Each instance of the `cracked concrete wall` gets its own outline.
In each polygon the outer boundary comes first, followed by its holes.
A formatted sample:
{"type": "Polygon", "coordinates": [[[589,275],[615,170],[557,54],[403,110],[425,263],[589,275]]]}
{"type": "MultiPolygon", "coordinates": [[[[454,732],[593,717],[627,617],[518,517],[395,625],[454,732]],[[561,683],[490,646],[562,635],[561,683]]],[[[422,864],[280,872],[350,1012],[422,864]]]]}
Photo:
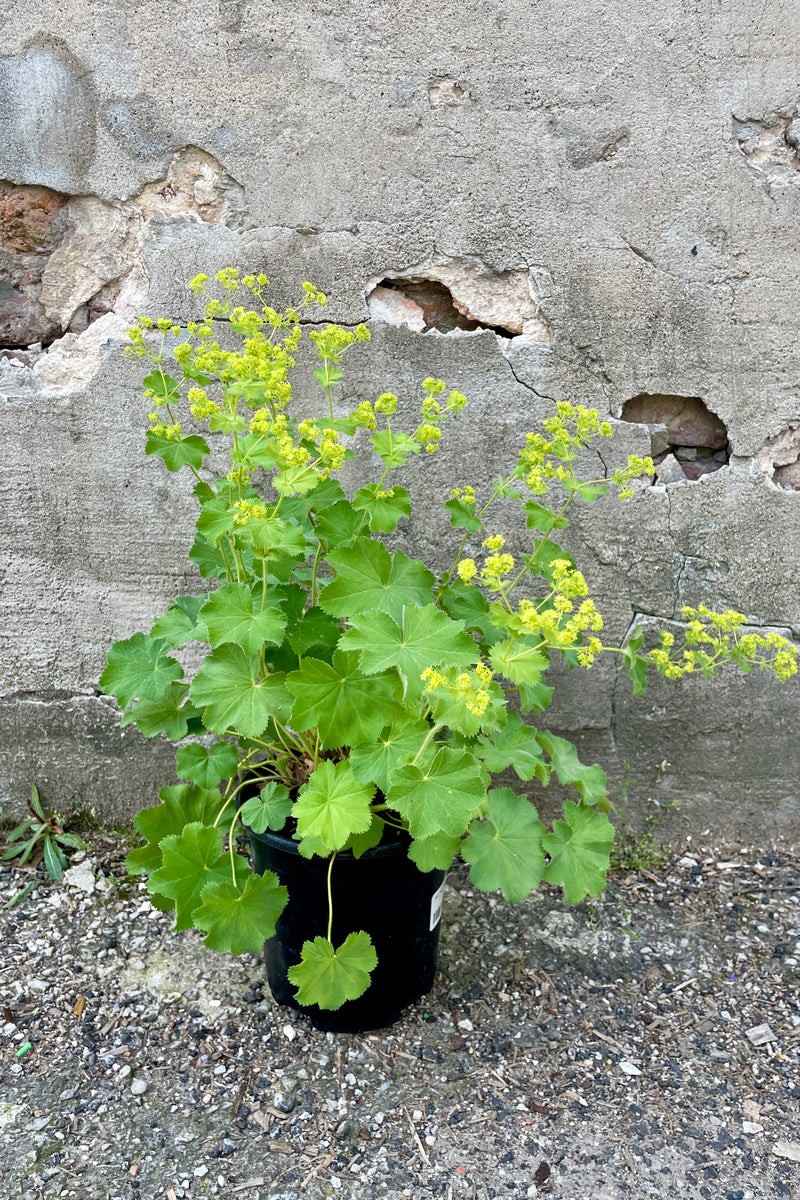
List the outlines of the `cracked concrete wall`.
{"type": "MultiPolygon", "coordinates": [[[[800,238],[798,13],[777,0],[661,4],[533,5],[524,0],[394,4],[355,0],[345,10],[330,0],[203,0],[165,12],[151,0],[132,5],[12,0],[6,7],[0,69],[0,181],[63,195],[68,222],[39,282],[23,284],[58,326],[47,349],[9,342],[0,369],[3,618],[0,624],[0,802],[14,812],[34,779],[56,807],[94,806],[105,817],[123,817],[152,800],[154,784],[169,774],[170,750],[117,727],[112,708],[94,690],[108,642],[149,624],[175,592],[196,586],[185,560],[193,509],[188,489],[142,455],[144,412],[135,367],[121,357],[119,338],[131,311],[187,314],[186,281],[228,263],[267,270],[280,302],[305,278],[328,291],[332,319],[370,322],[374,341],[348,369],[348,401],[391,388],[413,402],[420,377],[437,374],[472,398],[441,457],[407,472],[420,508],[403,544],[436,557],[450,534],[432,498],[438,489],[477,481],[513,462],[520,435],[548,413],[556,397],[591,404],[615,418],[636,395],[697,397],[725,424],[730,461],[694,482],[677,474],[619,506],[604,499],[575,519],[570,542],[607,617],[609,637],[621,637],[637,613],[673,620],[684,602],[739,608],[757,625],[800,630],[800,238]],[[443,333],[421,322],[410,301],[399,318],[366,299],[383,281],[437,281],[477,326],[443,333]],[[86,325],[68,327],[85,304],[86,325]]],[[[657,685],[636,701],[611,663],[590,674],[567,672],[551,721],[620,779],[629,763],[631,810],[648,796],[681,801],[680,826],[761,837],[800,830],[799,684],[780,687],[765,678],[657,685]]],[[[599,472],[651,446],[648,426],[621,421],[599,472]]],[[[14,291],[19,249],[2,244],[0,307],[14,291]]]]}

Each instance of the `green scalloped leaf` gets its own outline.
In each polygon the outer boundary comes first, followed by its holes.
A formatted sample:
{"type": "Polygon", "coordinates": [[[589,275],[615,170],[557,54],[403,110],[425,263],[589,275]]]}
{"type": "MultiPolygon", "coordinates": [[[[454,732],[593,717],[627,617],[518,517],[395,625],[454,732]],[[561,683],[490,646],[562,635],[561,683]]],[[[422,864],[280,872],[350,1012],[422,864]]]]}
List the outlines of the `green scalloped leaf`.
{"type": "Polygon", "coordinates": [[[495,672],[502,675],[512,683],[532,686],[538,683],[543,671],[548,667],[548,657],[541,651],[539,639],[513,638],[494,645],[489,654],[490,661],[495,672]]]}
{"type": "MultiPolygon", "coordinates": [[[[206,826],[196,821],[185,826],[180,834],[167,836],[161,842],[162,866],[151,874],[147,883],[148,890],[172,899],[176,906],[175,931],[192,927],[194,911],[201,905],[201,892],[210,883],[231,883],[231,858],[223,852],[221,830],[206,826]]],[[[238,857],[239,869],[247,869],[244,860],[238,857]]],[[[234,856],[235,864],[238,856],[234,856]]]]}
{"type": "Polygon", "coordinates": [[[519,778],[528,781],[536,777],[545,783],[549,780],[550,769],[543,756],[541,747],[536,737],[538,731],[525,724],[516,712],[509,711],[506,725],[494,731],[489,735],[479,737],[475,752],[484,762],[487,769],[494,774],[512,766],[519,778]]]}
{"type": "MultiPolygon", "coordinates": [[[[223,807],[223,799],[218,789],[209,789],[182,784],[163,787],[159,793],[162,803],[139,811],[134,819],[134,826],[145,840],[146,844],[130,852],[126,859],[126,869],[133,875],[153,872],[162,865],[161,840],[170,835],[179,834],[188,823],[198,822],[207,826],[213,825],[223,807]]],[[[220,820],[218,828],[225,834],[230,827],[232,819],[231,805],[230,816],[226,813],[220,820]]]]}
{"type": "Polygon", "coordinates": [[[125,708],[135,698],[155,701],[160,699],[169,684],[183,676],[183,669],[176,660],[164,654],[165,643],[140,632],[127,639],[116,642],[109,651],[107,657],[108,664],[100,678],[100,685],[106,693],[115,695],[121,707],[125,708]]]}
{"type": "Polygon", "coordinates": [[[595,804],[604,799],[607,792],[607,777],[600,765],[584,766],[578,758],[576,748],[572,742],[549,733],[540,731],[536,735],[537,740],[549,757],[551,769],[555,771],[559,781],[562,785],[575,787],[585,804],[595,804]]]}
{"type": "Polygon", "coordinates": [[[218,734],[233,730],[245,737],[257,737],[264,732],[271,717],[282,721],[288,718],[292,698],[285,686],[283,673],[276,673],[260,677],[260,664],[258,656],[248,656],[240,646],[225,643],[207,657],[195,676],[190,689],[190,697],[194,703],[204,707],[203,719],[207,728],[218,734]]]}
{"type": "Polygon", "coordinates": [[[163,640],[170,649],[176,649],[190,640],[208,641],[208,632],[203,622],[198,620],[199,613],[208,598],[208,593],[199,595],[178,596],[162,616],[156,620],[150,631],[150,637],[163,640]]]}
{"type": "MultiPolygon", "coordinates": [[[[376,738],[353,747],[349,757],[350,764],[357,779],[362,782],[373,782],[384,794],[388,790],[392,772],[411,761],[419,750],[430,731],[430,725],[424,720],[405,717],[397,720],[388,728],[382,730],[376,738]]],[[[432,744],[429,748],[431,758],[436,749],[432,744]]]]}
{"type": "Polygon", "coordinates": [[[405,606],[397,620],[379,610],[353,617],[352,627],[340,640],[341,650],[359,650],[361,669],[368,675],[396,667],[404,684],[404,692],[409,700],[419,699],[422,692],[421,674],[428,667],[445,663],[449,666],[467,668],[476,662],[479,656],[475,642],[460,623],[456,623],[430,603],[424,607],[405,606]]]}
{"type": "Polygon", "coordinates": [[[172,682],[158,700],[138,700],[131,709],[122,716],[120,725],[125,726],[133,723],[145,737],[150,738],[163,732],[170,740],[177,741],[187,736],[189,719],[200,715],[198,710],[190,703],[185,704],[187,689],[185,685],[172,682]]]}
{"type": "Polygon", "coordinates": [[[359,536],[351,546],[330,551],[327,558],[337,577],[323,589],[319,597],[319,606],[333,616],[351,618],[375,609],[385,612],[399,620],[405,605],[424,606],[431,603],[434,578],[421,561],[407,557],[401,550],[391,556],[382,542],[359,536]]]}
{"type": "Polygon", "coordinates": [[[376,737],[388,720],[403,713],[395,699],[401,687],[399,678],[395,672],[367,676],[359,669],[357,652],[336,651],[330,664],[314,658],[305,658],[300,668],[286,676],[286,685],[295,698],[291,716],[291,725],[300,731],[317,726],[322,747],[326,749],[355,744],[376,737]]]}
{"type": "Polygon", "coordinates": [[[479,889],[486,891],[500,890],[506,900],[520,903],[541,880],[545,865],[542,840],[546,830],[532,804],[524,797],[517,796],[510,788],[491,789],[488,794],[488,812],[485,819],[476,819],[471,823],[468,835],[462,844],[462,857],[471,864],[470,879],[479,889]]]}
{"type": "Polygon", "coordinates": [[[553,832],[542,839],[543,850],[551,857],[544,870],[544,878],[549,883],[562,885],[566,902],[575,903],[587,895],[599,895],[603,890],[610,859],[610,852],[614,837],[614,829],[605,814],[592,807],[567,801],[563,804],[564,820],[553,821],[553,832]]]}
{"type": "Polygon", "coordinates": [[[420,871],[427,872],[434,870],[448,870],[451,866],[454,858],[459,852],[462,843],[460,837],[439,832],[425,838],[412,840],[408,853],[409,858],[415,863],[420,871]]]}
{"type": "Polygon", "coordinates": [[[475,811],[484,800],[486,790],[482,772],[469,753],[440,746],[432,761],[423,767],[410,764],[402,767],[393,775],[386,802],[408,821],[409,832],[413,838],[421,840],[441,832],[457,836],[465,831],[475,811]]]}
{"type": "Polygon", "coordinates": [[[352,834],[367,832],[373,819],[370,804],[375,791],[374,785],[359,783],[347,760],[335,764],[329,761],[323,761],[300,791],[294,806],[298,837],[302,839],[309,837],[321,839],[328,851],[339,851],[352,834]]]}
{"type": "Polygon", "coordinates": [[[297,987],[296,1000],[303,1005],[317,1005],[324,1010],[338,1010],[346,1001],[357,999],[369,988],[371,972],[377,964],[377,956],[369,935],[362,930],[349,934],[341,946],[336,949],[328,939],[320,937],[303,944],[301,962],[288,970],[289,981],[297,987]]]}
{"type": "Polygon", "coordinates": [[[385,491],[380,484],[374,483],[356,491],[352,504],[355,510],[368,513],[369,519],[369,527],[372,532],[393,532],[399,521],[412,513],[412,507],[408,493],[405,488],[395,485],[385,491]]]}
{"type": "Polygon", "coordinates": [[[241,806],[239,813],[242,823],[257,833],[262,833],[269,829],[279,833],[284,827],[293,807],[293,802],[287,788],[274,782],[270,782],[260,791],[259,795],[248,800],[241,806]]]}
{"type": "Polygon", "coordinates": [[[203,607],[201,615],[207,627],[210,641],[214,647],[230,643],[240,646],[246,653],[252,655],[258,653],[265,642],[275,645],[280,644],[287,621],[287,615],[279,609],[271,606],[262,609],[260,596],[255,596],[250,587],[243,583],[230,583],[222,586],[212,593],[203,607]]]}
{"type": "Polygon", "coordinates": [[[196,742],[178,749],[176,756],[178,775],[204,788],[213,788],[224,779],[229,779],[236,772],[238,764],[238,755],[235,747],[227,742],[215,742],[209,749],[196,742]]]}
{"type": "Polygon", "coordinates": [[[209,453],[209,447],[205,439],[197,435],[182,436],[176,439],[169,439],[148,431],[146,438],[145,455],[156,455],[161,457],[170,472],[177,472],[187,464],[196,470],[201,467],[205,456],[209,453]]]}
{"type": "Polygon", "coordinates": [[[206,933],[205,944],[211,949],[238,955],[248,951],[255,953],[261,952],[265,941],[274,936],[276,923],[288,900],[288,892],[274,873],[268,871],[259,876],[248,870],[243,875],[239,886],[226,882],[211,882],[202,889],[202,902],[193,914],[193,925],[206,933]]]}

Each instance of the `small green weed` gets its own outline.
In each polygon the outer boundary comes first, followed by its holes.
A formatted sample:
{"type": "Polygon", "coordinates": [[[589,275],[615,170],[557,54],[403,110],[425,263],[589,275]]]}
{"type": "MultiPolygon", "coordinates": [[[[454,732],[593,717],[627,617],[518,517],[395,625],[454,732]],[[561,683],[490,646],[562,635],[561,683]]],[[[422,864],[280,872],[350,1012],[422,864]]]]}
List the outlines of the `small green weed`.
{"type": "MultiPolygon", "coordinates": [[[[31,784],[31,797],[27,804],[31,815],[18,824],[7,836],[4,852],[0,856],[0,861],[7,862],[15,860],[18,867],[28,866],[32,870],[43,859],[48,875],[54,880],[59,880],[67,866],[66,850],[85,849],[85,844],[79,835],[64,831],[70,819],[52,810],[45,811],[36,784],[31,784]]],[[[4,906],[12,907],[26,897],[35,887],[34,880],[4,906]]]]}

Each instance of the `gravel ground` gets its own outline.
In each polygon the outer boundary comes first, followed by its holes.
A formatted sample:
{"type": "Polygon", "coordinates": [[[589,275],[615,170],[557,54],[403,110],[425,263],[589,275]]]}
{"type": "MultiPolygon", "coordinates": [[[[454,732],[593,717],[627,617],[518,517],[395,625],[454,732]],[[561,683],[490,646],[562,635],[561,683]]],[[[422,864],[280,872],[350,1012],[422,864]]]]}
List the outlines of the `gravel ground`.
{"type": "MultiPolygon", "coordinates": [[[[600,903],[566,908],[555,889],[545,889],[517,907],[475,892],[458,869],[448,876],[439,976],[435,990],[389,1030],[363,1035],[326,1034],[271,1001],[257,956],[226,957],[206,951],[198,934],[170,932],[168,917],[152,908],[140,882],[125,878],[121,841],[95,835],[87,855],[56,885],[45,878],[27,901],[3,912],[0,1041],[0,1197],[124,1200],[235,1197],[245,1200],[293,1200],[297,1196],[469,1200],[524,1196],[572,1200],[666,1197],[748,1200],[800,1196],[800,862],[784,848],[684,849],[658,870],[614,873],[600,903]]],[[[0,872],[0,905],[16,893],[31,875],[10,867],[0,872]]]]}

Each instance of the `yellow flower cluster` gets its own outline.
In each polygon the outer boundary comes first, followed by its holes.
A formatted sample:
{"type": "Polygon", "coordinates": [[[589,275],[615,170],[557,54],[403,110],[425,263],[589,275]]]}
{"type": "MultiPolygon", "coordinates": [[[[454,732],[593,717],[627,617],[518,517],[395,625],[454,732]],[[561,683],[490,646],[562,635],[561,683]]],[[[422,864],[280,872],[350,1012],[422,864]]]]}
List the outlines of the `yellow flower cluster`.
{"type": "Polygon", "coordinates": [[[234,524],[239,527],[244,526],[253,520],[265,519],[267,515],[267,507],[263,504],[254,501],[242,500],[238,500],[233,504],[234,514],[234,524]]]}
{"type": "Polygon", "coordinates": [[[745,672],[755,667],[769,670],[778,680],[785,681],[797,673],[800,653],[796,645],[778,633],[741,632],[746,625],[746,616],[734,610],[715,612],[700,604],[698,608],[684,607],[680,613],[686,624],[683,630],[683,646],[676,648],[674,635],[669,631],[661,631],[659,647],[649,650],[648,658],[667,679],[678,679],[697,670],[708,678],[718,666],[735,661],[745,672]]]}
{"type": "Polygon", "coordinates": [[[149,432],[158,437],[162,437],[168,440],[180,440],[181,434],[181,427],[180,423],[166,424],[160,422],[158,414],[152,412],[148,415],[151,422],[149,432]]]}
{"type": "Polygon", "coordinates": [[[394,393],[386,392],[380,395],[375,403],[374,408],[375,412],[389,416],[394,414],[397,408],[398,398],[394,393]]]}
{"type": "Polygon", "coordinates": [[[462,487],[457,487],[451,490],[451,499],[460,500],[465,504],[473,506],[476,502],[476,494],[474,488],[470,486],[462,487]]]}
{"type": "Polygon", "coordinates": [[[477,664],[473,672],[461,672],[452,682],[439,670],[429,667],[420,675],[427,692],[445,689],[456,699],[463,701],[468,712],[477,716],[482,716],[489,704],[491,698],[487,687],[494,675],[489,667],[482,662],[477,664]]]}

